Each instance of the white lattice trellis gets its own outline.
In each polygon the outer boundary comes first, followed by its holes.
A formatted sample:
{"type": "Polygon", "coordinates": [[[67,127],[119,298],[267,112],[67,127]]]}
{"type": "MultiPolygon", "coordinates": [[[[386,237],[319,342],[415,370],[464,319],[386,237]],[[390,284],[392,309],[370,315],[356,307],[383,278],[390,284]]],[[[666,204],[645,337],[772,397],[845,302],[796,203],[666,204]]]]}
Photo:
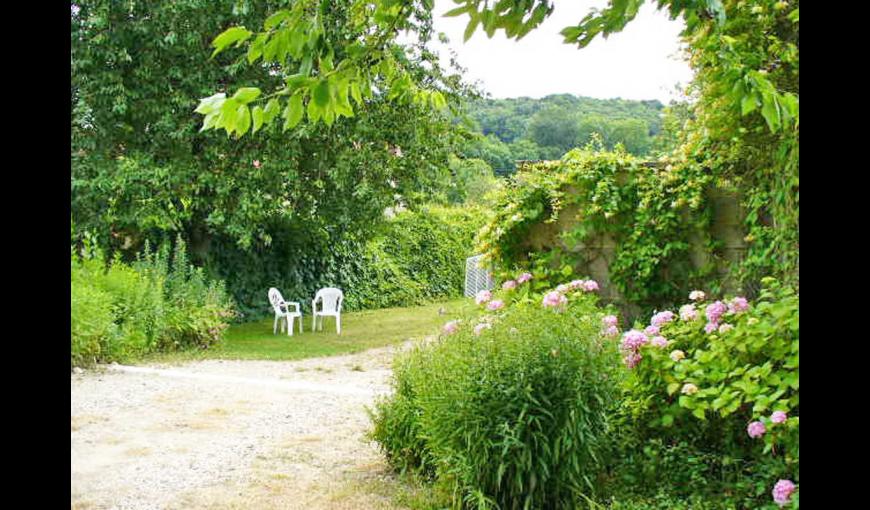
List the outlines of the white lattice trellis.
{"type": "Polygon", "coordinates": [[[466,259],[465,288],[465,297],[472,297],[482,290],[490,290],[494,288],[495,284],[492,273],[486,269],[478,266],[481,259],[482,255],[477,255],[466,259]]]}

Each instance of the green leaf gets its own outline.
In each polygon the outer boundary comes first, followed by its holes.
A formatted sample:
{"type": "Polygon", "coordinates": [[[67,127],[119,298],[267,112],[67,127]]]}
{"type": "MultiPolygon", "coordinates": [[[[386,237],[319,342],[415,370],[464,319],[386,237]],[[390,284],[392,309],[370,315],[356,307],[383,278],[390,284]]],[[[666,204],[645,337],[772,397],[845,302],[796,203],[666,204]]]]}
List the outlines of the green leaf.
{"type": "Polygon", "coordinates": [[[671,426],[674,420],[674,416],[669,414],[667,414],[663,416],[661,420],[662,426],[667,427],[671,426]]]}
{"type": "Polygon", "coordinates": [[[463,39],[465,43],[470,39],[477,27],[481,19],[476,15],[472,15],[472,16],[464,32],[463,39]]]}
{"type": "Polygon", "coordinates": [[[284,20],[290,17],[291,14],[289,10],[284,9],[277,11],[266,19],[263,25],[266,30],[270,30],[279,24],[284,20]]]}
{"type": "Polygon", "coordinates": [[[253,133],[256,133],[260,129],[263,124],[264,120],[264,111],[262,107],[258,105],[253,108],[251,113],[253,121],[253,133]]]}
{"type": "Polygon", "coordinates": [[[746,115],[753,111],[757,108],[757,99],[755,94],[747,94],[742,98],[741,103],[741,114],[746,115]]]}
{"type": "Polygon", "coordinates": [[[225,49],[230,45],[234,43],[237,45],[251,37],[253,33],[243,27],[231,27],[219,35],[213,40],[212,45],[215,49],[211,56],[212,58],[225,49]]]}
{"type": "Polygon", "coordinates": [[[234,99],[243,104],[249,103],[257,98],[261,93],[260,88],[248,87],[239,89],[233,96],[233,100],[234,99]]]}
{"type": "Polygon", "coordinates": [[[363,105],[363,100],[358,83],[356,82],[351,82],[350,89],[351,95],[358,105],[363,105]]]}
{"type": "Polygon", "coordinates": [[[271,98],[267,104],[264,110],[264,121],[267,123],[271,122],[280,112],[280,103],[277,98],[271,98]]]}
{"type": "Polygon", "coordinates": [[[442,16],[444,17],[454,17],[459,16],[467,12],[471,9],[471,5],[465,5],[458,7],[449,11],[442,16]]]}
{"type": "Polygon", "coordinates": [[[246,133],[249,129],[251,124],[251,115],[249,109],[246,105],[242,105],[238,107],[236,112],[235,129],[239,138],[246,133]]]}
{"type": "Polygon", "coordinates": [[[313,101],[318,107],[322,108],[326,106],[330,102],[330,98],[329,83],[327,79],[321,79],[315,87],[313,91],[313,101]]]}
{"type": "Polygon", "coordinates": [[[304,112],[301,94],[294,94],[289,100],[284,112],[284,116],[285,122],[283,128],[285,131],[294,127],[302,120],[304,112]]]}
{"type": "Polygon", "coordinates": [[[218,93],[209,97],[201,99],[199,104],[194,112],[206,115],[220,109],[226,98],[226,93],[218,93]]]}

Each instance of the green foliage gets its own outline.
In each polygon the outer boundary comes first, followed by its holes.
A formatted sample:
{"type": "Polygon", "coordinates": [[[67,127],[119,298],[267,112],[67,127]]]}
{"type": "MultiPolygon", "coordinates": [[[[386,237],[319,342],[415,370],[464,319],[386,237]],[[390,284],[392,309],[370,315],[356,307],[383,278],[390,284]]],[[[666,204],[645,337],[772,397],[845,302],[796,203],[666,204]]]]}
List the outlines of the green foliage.
{"type": "Polygon", "coordinates": [[[494,175],[491,167],[484,161],[480,159],[462,159],[452,156],[450,160],[450,170],[454,177],[455,189],[450,192],[449,199],[452,203],[482,203],[489,192],[497,188],[500,184],[494,175]]]}
{"type": "Polygon", "coordinates": [[[510,291],[504,298],[515,303],[496,315],[465,318],[455,334],[442,336],[438,341],[417,348],[394,361],[394,395],[378,403],[373,413],[374,435],[396,469],[410,470],[452,486],[455,503],[470,508],[572,508],[582,494],[591,492],[603,461],[601,445],[610,431],[606,409],[615,396],[618,372],[616,347],[612,342],[603,342],[599,336],[601,315],[592,296],[573,293],[565,310],[541,309],[539,293],[529,293],[527,284],[522,290],[510,291]],[[471,328],[478,322],[491,325],[476,337],[471,328]]]}
{"type": "Polygon", "coordinates": [[[726,508],[773,508],[769,494],[778,479],[799,480],[799,318],[798,297],[793,290],[772,280],[765,280],[766,285],[757,301],[746,312],[727,312],[719,322],[733,326],[732,330],[705,333],[702,307],[697,320],[676,320],[661,327],[661,334],[671,342],[665,349],[647,344],[640,351],[643,357],[625,381],[625,394],[618,416],[620,434],[615,440],[618,463],[614,471],[615,492],[623,494],[629,491],[649,498],[658,487],[679,498],[702,495],[726,508]],[[767,431],[760,439],[747,435],[747,425],[754,421],[764,422],[767,431]],[[772,411],[786,411],[789,417],[784,423],[774,424],[770,418],[772,411]],[[675,361],[671,355],[676,349],[685,352],[685,358],[675,361]]]}
{"type": "Polygon", "coordinates": [[[200,270],[188,266],[184,243],[179,239],[170,263],[167,247],[155,254],[146,249],[143,257],[132,265],[125,264],[117,257],[107,264],[101,253],[87,245],[83,257],[73,254],[71,269],[71,352],[73,365],[130,359],[153,351],[170,350],[195,346],[205,348],[219,341],[229,319],[233,314],[232,303],[226,295],[222,282],[207,281],[200,270]]]}
{"type": "Polygon", "coordinates": [[[518,265],[529,267],[536,266],[536,277],[542,278],[542,268],[548,266],[575,266],[595,256],[593,248],[606,235],[616,246],[609,268],[609,279],[628,302],[650,308],[675,303],[703,276],[704,271],[693,269],[690,260],[690,236],[704,234],[707,220],[705,191],[712,180],[700,167],[674,168],[664,163],[659,167],[649,167],[625,152],[594,152],[588,148],[571,151],[560,162],[542,163],[522,169],[496,197],[492,213],[477,238],[478,249],[488,260],[504,270],[512,270],[518,265]],[[528,241],[533,227],[556,222],[567,208],[571,217],[559,223],[564,227],[557,239],[557,252],[537,251],[528,241]]]}

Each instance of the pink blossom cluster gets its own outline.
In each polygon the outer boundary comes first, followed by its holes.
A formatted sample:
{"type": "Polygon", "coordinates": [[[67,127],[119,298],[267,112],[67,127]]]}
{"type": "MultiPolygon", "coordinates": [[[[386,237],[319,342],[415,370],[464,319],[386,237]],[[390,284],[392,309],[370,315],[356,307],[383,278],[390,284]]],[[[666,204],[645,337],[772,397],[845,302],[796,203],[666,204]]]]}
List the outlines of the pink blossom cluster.
{"type": "Polygon", "coordinates": [[[516,280],[520,284],[524,283],[532,279],[532,274],[527,272],[524,272],[518,276],[516,280]]]}
{"type": "Polygon", "coordinates": [[[567,303],[567,298],[563,294],[558,291],[554,290],[546,294],[543,299],[543,306],[555,308],[563,305],[567,303]]]}
{"type": "Polygon", "coordinates": [[[629,369],[633,369],[638,364],[642,358],[642,356],[639,352],[640,347],[650,342],[647,335],[640,331],[632,329],[624,334],[621,344],[621,348],[624,353],[623,361],[629,369]]]}
{"type": "Polygon", "coordinates": [[[658,335],[660,331],[660,327],[653,325],[649,325],[651,326],[647,326],[644,330],[644,333],[648,335],[649,336],[653,336],[658,335]]]}
{"type": "Polygon", "coordinates": [[[771,416],[770,418],[773,423],[778,424],[785,422],[787,419],[787,415],[785,412],[781,411],[774,411],[771,416]]]}
{"type": "Polygon", "coordinates": [[[796,490],[796,486],[792,481],[785,479],[780,479],[775,485],[772,492],[774,502],[781,507],[789,502],[792,494],[796,490]]]}
{"type": "Polygon", "coordinates": [[[639,353],[635,351],[633,351],[626,354],[623,359],[624,362],[629,369],[633,369],[642,360],[643,356],[639,353]]]}
{"type": "Polygon", "coordinates": [[[455,333],[458,329],[459,325],[459,321],[455,320],[454,321],[450,321],[446,323],[443,327],[443,332],[448,335],[451,334],[455,333]]]}
{"type": "Polygon", "coordinates": [[[475,301],[478,306],[489,301],[492,297],[492,293],[488,290],[481,290],[476,294],[475,301]]]}
{"type": "Polygon", "coordinates": [[[690,300],[695,301],[702,301],[706,298],[706,294],[702,291],[698,290],[693,290],[695,291],[690,292],[689,297],[690,300]]]}
{"type": "Polygon", "coordinates": [[[608,315],[604,317],[603,316],[602,321],[604,329],[604,336],[609,337],[613,337],[619,335],[618,322],[618,318],[614,315],[608,315]]]}
{"type": "Polygon", "coordinates": [[[755,438],[760,437],[766,433],[766,427],[762,421],[754,421],[749,424],[747,428],[747,432],[750,437],[755,438]]]}
{"type": "Polygon", "coordinates": [[[694,304],[687,304],[680,307],[679,312],[681,320],[688,322],[696,320],[698,316],[698,314],[694,304]]]}
{"type": "Polygon", "coordinates": [[[656,336],[651,340],[651,344],[654,346],[661,348],[667,347],[669,345],[669,341],[664,337],[659,335],[660,336],[656,336]]]}
{"type": "Polygon", "coordinates": [[[730,312],[735,313],[739,313],[745,311],[749,308],[748,302],[746,298],[738,296],[734,298],[729,302],[728,307],[730,312]]]}
{"type": "Polygon", "coordinates": [[[496,299],[489,302],[486,307],[488,310],[493,311],[498,310],[504,307],[504,302],[501,300],[496,299]]]}
{"type": "Polygon", "coordinates": [[[660,327],[665,324],[672,321],[675,317],[675,314],[671,311],[664,311],[655,314],[651,320],[651,325],[658,327],[660,327]]]}
{"type": "Polygon", "coordinates": [[[507,280],[509,281],[505,281],[502,285],[502,289],[506,290],[510,290],[516,288],[517,284],[517,280],[507,280]]]}
{"type": "Polygon", "coordinates": [[[716,301],[706,307],[705,314],[708,320],[708,323],[705,327],[705,332],[710,333],[718,329],[719,324],[719,320],[721,317],[728,309],[727,305],[720,301],[716,301]]]}

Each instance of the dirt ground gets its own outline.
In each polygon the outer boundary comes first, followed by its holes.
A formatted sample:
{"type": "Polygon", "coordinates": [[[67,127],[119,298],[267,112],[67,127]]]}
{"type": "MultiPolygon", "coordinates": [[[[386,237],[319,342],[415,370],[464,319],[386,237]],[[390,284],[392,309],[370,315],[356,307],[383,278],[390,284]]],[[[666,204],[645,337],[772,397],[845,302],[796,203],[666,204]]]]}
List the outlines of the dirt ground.
{"type": "Polygon", "coordinates": [[[110,366],[71,375],[71,508],[164,509],[206,508],[359,509],[393,509],[388,487],[395,482],[376,446],[364,438],[370,424],[365,407],[389,390],[390,362],[395,352],[409,344],[349,355],[289,362],[208,360],[173,366],[154,365],[143,367],[110,366]]]}

